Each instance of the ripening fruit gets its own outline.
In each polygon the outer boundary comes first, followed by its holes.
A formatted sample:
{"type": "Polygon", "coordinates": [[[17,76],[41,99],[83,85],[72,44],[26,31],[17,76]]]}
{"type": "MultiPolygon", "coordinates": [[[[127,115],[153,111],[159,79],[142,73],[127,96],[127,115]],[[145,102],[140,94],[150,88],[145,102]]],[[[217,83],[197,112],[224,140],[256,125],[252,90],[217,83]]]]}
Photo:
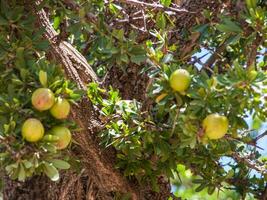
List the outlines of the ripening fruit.
{"type": "Polygon", "coordinates": [[[203,125],[202,123],[204,129],[205,135],[206,136],[210,139],[217,139],[221,138],[227,133],[228,129],[228,120],[226,117],[215,113],[216,114],[211,114],[206,117],[203,121],[203,125]]]}
{"type": "Polygon", "coordinates": [[[51,115],[55,118],[58,119],[63,119],[67,118],[70,112],[70,107],[71,109],[70,103],[65,99],[63,99],[59,97],[56,101],[52,108],[50,110],[51,115]]]}
{"type": "Polygon", "coordinates": [[[61,126],[56,126],[52,128],[49,133],[53,135],[58,137],[59,138],[56,142],[56,145],[57,149],[62,149],[66,148],[69,144],[71,140],[71,133],[69,129],[65,127],[61,126]]]}
{"type": "Polygon", "coordinates": [[[55,101],[55,98],[53,93],[50,89],[46,88],[40,88],[36,90],[35,90],[32,96],[31,101],[32,99],[32,104],[37,110],[42,111],[50,109],[53,105],[55,101]]]}
{"type": "Polygon", "coordinates": [[[25,140],[29,142],[36,142],[43,138],[44,134],[44,128],[41,122],[37,119],[33,118],[29,118],[23,123],[22,128],[22,135],[25,140]]]}
{"type": "Polygon", "coordinates": [[[171,74],[170,79],[170,85],[173,89],[174,90],[179,92],[183,92],[188,89],[189,85],[190,85],[191,79],[190,75],[188,71],[183,69],[178,69],[171,74]]]}

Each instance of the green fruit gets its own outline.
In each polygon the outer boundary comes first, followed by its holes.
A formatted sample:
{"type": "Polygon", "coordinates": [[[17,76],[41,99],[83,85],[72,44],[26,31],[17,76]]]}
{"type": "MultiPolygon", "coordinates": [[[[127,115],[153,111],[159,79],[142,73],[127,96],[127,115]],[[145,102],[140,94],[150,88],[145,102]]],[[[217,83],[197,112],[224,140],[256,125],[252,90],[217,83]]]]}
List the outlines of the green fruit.
{"type": "Polygon", "coordinates": [[[50,89],[46,88],[40,88],[36,90],[35,90],[32,96],[31,101],[32,99],[32,104],[34,107],[35,108],[40,111],[49,110],[53,105],[55,101],[55,98],[53,93],[50,89]]]}
{"type": "Polygon", "coordinates": [[[228,129],[228,124],[229,126],[228,120],[226,117],[218,114],[209,114],[203,121],[203,125],[202,123],[205,132],[205,136],[206,136],[210,139],[217,139],[221,138],[227,133],[228,129]]]}
{"type": "Polygon", "coordinates": [[[248,74],[250,81],[251,81],[255,80],[258,74],[259,73],[255,70],[251,70],[250,72],[249,70],[249,76],[248,74]]]}
{"type": "Polygon", "coordinates": [[[178,69],[171,74],[170,79],[170,85],[173,89],[174,90],[179,92],[183,92],[188,89],[189,85],[190,85],[191,79],[190,75],[188,71],[183,69],[178,69]]]}
{"type": "Polygon", "coordinates": [[[71,133],[69,129],[65,127],[61,126],[56,126],[51,129],[49,133],[53,135],[58,137],[59,138],[56,142],[56,145],[57,149],[64,149],[68,146],[71,141],[71,133]]]}
{"type": "Polygon", "coordinates": [[[56,101],[52,108],[50,110],[51,115],[55,118],[58,119],[63,119],[67,118],[70,112],[70,107],[71,109],[70,103],[65,99],[63,99],[59,97],[56,101]]]}
{"type": "Polygon", "coordinates": [[[43,138],[44,134],[44,128],[41,122],[37,119],[33,118],[29,118],[23,123],[22,128],[22,135],[25,140],[29,142],[36,142],[43,138]]]}

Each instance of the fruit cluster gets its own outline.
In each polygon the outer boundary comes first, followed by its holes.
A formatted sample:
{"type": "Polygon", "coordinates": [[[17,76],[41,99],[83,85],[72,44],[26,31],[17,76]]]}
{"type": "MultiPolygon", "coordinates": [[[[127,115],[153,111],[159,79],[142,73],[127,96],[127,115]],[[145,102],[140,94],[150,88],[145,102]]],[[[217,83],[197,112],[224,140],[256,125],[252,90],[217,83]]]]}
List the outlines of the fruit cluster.
{"type": "MultiPolygon", "coordinates": [[[[31,100],[33,107],[40,112],[44,111],[49,110],[52,116],[57,119],[65,119],[69,116],[71,106],[67,100],[61,97],[56,98],[53,92],[48,88],[39,88],[33,92],[31,100]]],[[[40,120],[33,118],[29,118],[23,123],[22,128],[22,135],[25,140],[29,142],[36,142],[40,140],[44,137],[45,132],[44,127],[40,120]]],[[[67,147],[71,140],[71,133],[69,129],[63,126],[56,126],[49,130],[48,134],[53,136],[56,142],[55,146],[59,149],[63,149],[67,147]]]]}
{"type": "MultiPolygon", "coordinates": [[[[209,115],[204,119],[202,123],[202,127],[204,131],[204,135],[203,138],[214,139],[219,139],[223,137],[227,133],[228,129],[228,121],[227,117],[218,114],[218,113],[214,113],[209,115]]],[[[170,85],[173,90],[180,93],[180,94],[184,95],[186,90],[189,88],[191,79],[190,74],[187,70],[183,69],[178,69],[172,73],[170,77],[170,85]]]]}
{"type": "Polygon", "coordinates": [[[0,152],[0,169],[13,180],[25,181],[26,179],[35,175],[46,174],[51,180],[55,181],[59,179],[60,175],[59,171],[70,168],[69,162],[73,163],[77,161],[70,157],[65,149],[69,146],[72,138],[70,130],[78,128],[73,120],[68,119],[71,109],[71,105],[80,99],[83,92],[78,90],[75,84],[65,79],[64,75],[59,67],[48,62],[43,58],[30,68],[21,68],[21,74],[16,71],[8,71],[5,76],[0,78],[1,83],[8,83],[7,87],[2,84],[0,84],[0,152]]]}

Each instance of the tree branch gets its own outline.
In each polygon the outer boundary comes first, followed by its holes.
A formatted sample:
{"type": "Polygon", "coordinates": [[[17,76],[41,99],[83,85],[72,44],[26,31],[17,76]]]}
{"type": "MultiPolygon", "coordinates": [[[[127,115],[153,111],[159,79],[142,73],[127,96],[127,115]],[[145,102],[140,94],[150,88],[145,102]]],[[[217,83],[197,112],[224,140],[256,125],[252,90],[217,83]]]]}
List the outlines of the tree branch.
{"type": "Polygon", "coordinates": [[[141,7],[146,7],[158,10],[171,11],[177,13],[182,13],[180,12],[187,13],[193,13],[195,12],[191,12],[185,9],[181,8],[180,9],[171,7],[166,7],[160,4],[150,3],[148,3],[136,0],[115,0],[115,2],[128,4],[141,7]]]}
{"type": "Polygon", "coordinates": [[[234,159],[240,163],[243,163],[250,168],[255,170],[261,174],[263,174],[261,175],[267,174],[267,171],[264,165],[260,165],[254,162],[253,162],[249,159],[245,157],[241,157],[238,153],[233,153],[232,156],[234,159]]]}
{"type": "Polygon", "coordinates": [[[222,56],[221,55],[224,51],[226,47],[226,46],[225,42],[224,44],[220,45],[216,50],[210,57],[206,62],[204,65],[204,68],[211,68],[212,66],[217,60],[218,59],[222,56]]]}
{"type": "Polygon", "coordinates": [[[43,9],[39,10],[37,8],[41,1],[36,1],[35,6],[36,4],[35,10],[37,18],[41,27],[45,28],[44,37],[50,42],[53,54],[57,58],[59,63],[61,63],[68,77],[72,80],[76,82],[80,88],[85,89],[85,84],[91,81],[99,82],[98,78],[94,71],[83,56],[71,45],[64,41],[59,41],[58,35],[51,25],[47,16],[43,9]]]}
{"type": "Polygon", "coordinates": [[[249,49],[248,57],[247,62],[247,67],[248,69],[253,68],[256,62],[257,52],[258,48],[262,42],[262,38],[258,35],[260,34],[257,34],[256,38],[253,42],[250,48],[249,49]]]}
{"type": "Polygon", "coordinates": [[[253,140],[255,143],[262,138],[266,136],[267,136],[267,131],[265,131],[265,132],[259,135],[253,140]]]}

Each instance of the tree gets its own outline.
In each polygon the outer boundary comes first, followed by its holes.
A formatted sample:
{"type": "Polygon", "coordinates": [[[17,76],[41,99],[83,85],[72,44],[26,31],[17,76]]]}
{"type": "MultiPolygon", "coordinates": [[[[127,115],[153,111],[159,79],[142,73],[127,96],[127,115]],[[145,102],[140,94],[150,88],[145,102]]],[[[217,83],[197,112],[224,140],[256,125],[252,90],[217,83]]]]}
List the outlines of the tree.
{"type": "Polygon", "coordinates": [[[106,1],[100,0],[29,0],[15,1],[1,0],[0,17],[0,70],[0,126],[1,172],[3,179],[3,194],[5,199],[172,199],[180,198],[171,194],[170,180],[179,177],[179,163],[198,177],[193,182],[198,185],[196,191],[207,189],[209,194],[225,189],[235,190],[244,200],[248,194],[258,199],[267,199],[265,159],[261,156],[258,141],[267,135],[267,132],[259,133],[261,124],[266,121],[266,92],[267,88],[266,57],[267,18],[266,1],[248,0],[208,1],[204,0],[174,1],[167,0],[153,1],[123,0],[106,1]],[[48,110],[64,100],[63,113],[58,114],[48,110]],[[36,124],[23,125],[28,118],[38,124],[40,134],[30,140],[26,135],[36,135],[36,124]],[[248,126],[246,117],[253,117],[253,128],[248,126]],[[36,96],[32,94],[40,88],[47,88],[36,96]],[[69,119],[63,119],[69,114],[68,107],[70,102],[72,107],[69,119]],[[222,158],[231,160],[223,165],[222,158]],[[72,144],[68,145],[71,136],[72,144]]]}

